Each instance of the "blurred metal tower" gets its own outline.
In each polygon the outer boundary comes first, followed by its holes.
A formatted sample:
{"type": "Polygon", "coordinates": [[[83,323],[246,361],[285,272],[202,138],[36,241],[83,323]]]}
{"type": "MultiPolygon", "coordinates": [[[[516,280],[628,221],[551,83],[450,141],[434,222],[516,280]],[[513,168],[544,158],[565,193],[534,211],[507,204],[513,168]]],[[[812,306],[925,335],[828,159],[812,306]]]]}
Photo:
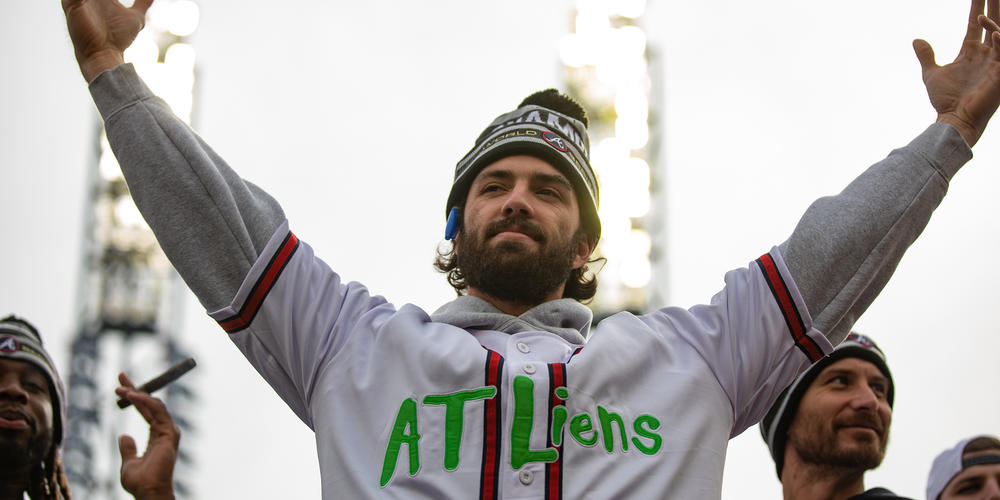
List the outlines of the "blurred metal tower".
{"type": "MultiPolygon", "coordinates": [[[[78,323],[72,346],[68,385],[68,411],[62,455],[72,493],[77,498],[123,498],[127,496],[119,484],[117,435],[123,433],[123,414],[116,408],[114,390],[117,372],[126,371],[137,385],[187,356],[177,341],[184,287],[160,249],[152,233],[136,209],[100,123],[95,129],[95,164],[89,169],[81,266],[77,295],[78,323]]],[[[148,10],[147,25],[125,55],[156,93],[165,99],[176,113],[190,123],[195,77],[195,52],[187,40],[198,24],[198,6],[191,0],[159,0],[148,10]]],[[[194,396],[182,380],[168,386],[163,397],[182,432],[192,430],[187,414],[194,396]]],[[[183,449],[174,473],[176,498],[190,497],[183,479],[191,464],[183,449]]],[[[144,443],[145,428],[127,431],[144,443]]]]}
{"type": "Polygon", "coordinates": [[[662,277],[655,275],[665,257],[665,209],[658,199],[663,191],[664,180],[657,166],[660,133],[656,81],[656,55],[649,47],[641,22],[647,0],[578,0],[572,20],[572,31],[561,41],[560,52],[569,93],[580,102],[587,111],[590,122],[591,160],[600,188],[599,216],[602,222],[602,237],[595,254],[608,260],[593,266],[600,270],[598,292],[590,306],[594,311],[596,322],[611,314],[626,310],[638,313],[667,302],[662,277]]]}

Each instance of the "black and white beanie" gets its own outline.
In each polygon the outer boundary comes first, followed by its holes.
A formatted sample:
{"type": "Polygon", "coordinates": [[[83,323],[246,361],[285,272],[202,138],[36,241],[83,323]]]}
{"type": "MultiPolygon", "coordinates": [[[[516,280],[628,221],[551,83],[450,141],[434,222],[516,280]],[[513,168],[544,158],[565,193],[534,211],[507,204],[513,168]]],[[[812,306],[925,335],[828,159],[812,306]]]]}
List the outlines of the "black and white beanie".
{"type": "MultiPolygon", "coordinates": [[[[477,138],[474,146],[457,164],[452,188],[448,197],[446,211],[448,222],[446,238],[451,239],[457,232],[461,210],[464,206],[471,184],[480,171],[489,165],[505,157],[516,155],[530,155],[545,161],[557,169],[571,181],[578,200],[583,227],[596,241],[600,238],[601,226],[598,216],[598,183],[590,164],[589,151],[589,141],[586,123],[555,110],[535,104],[523,104],[516,109],[497,117],[477,138]]],[[[552,92],[558,94],[554,89],[541,92],[552,92]]]]}
{"type": "Polygon", "coordinates": [[[12,359],[30,363],[39,368],[47,378],[50,386],[51,402],[53,410],[53,443],[57,448],[61,442],[63,425],[65,419],[65,392],[62,381],[51,358],[45,349],[39,334],[33,325],[24,320],[11,315],[0,320],[0,358],[12,359]]]}
{"type": "Polygon", "coordinates": [[[777,474],[780,480],[782,470],[788,429],[796,413],[802,397],[816,377],[828,366],[841,359],[852,357],[860,358],[874,364],[888,380],[887,400],[891,408],[894,398],[894,383],[883,352],[869,337],[852,331],[844,341],[835,348],[830,354],[813,364],[802,373],[784,390],[759,424],[761,434],[775,463],[777,474]]]}

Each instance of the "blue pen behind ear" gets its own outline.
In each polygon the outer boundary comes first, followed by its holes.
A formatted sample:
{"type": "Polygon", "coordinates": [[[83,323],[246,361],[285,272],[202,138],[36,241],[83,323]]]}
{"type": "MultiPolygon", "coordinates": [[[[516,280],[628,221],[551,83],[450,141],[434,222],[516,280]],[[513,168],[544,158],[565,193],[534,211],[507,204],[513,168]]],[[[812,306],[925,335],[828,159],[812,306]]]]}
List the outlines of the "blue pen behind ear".
{"type": "Polygon", "coordinates": [[[445,239],[453,241],[458,234],[461,224],[460,220],[461,216],[461,211],[459,207],[453,207],[450,211],[447,219],[445,235],[445,239]]]}

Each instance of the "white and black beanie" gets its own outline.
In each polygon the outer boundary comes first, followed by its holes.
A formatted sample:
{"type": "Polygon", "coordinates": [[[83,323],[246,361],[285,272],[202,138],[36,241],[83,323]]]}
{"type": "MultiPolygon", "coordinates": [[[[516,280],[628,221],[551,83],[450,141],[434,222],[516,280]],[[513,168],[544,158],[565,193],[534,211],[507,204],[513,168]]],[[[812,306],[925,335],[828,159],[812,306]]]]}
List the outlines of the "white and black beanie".
{"type": "Polygon", "coordinates": [[[65,419],[65,392],[62,381],[49,354],[45,349],[39,334],[33,325],[22,319],[11,315],[0,320],[0,358],[12,359],[30,363],[39,368],[48,379],[53,411],[53,443],[57,448],[61,442],[63,423],[65,419]]]}
{"type": "Polygon", "coordinates": [[[449,219],[448,239],[453,237],[452,227],[457,231],[458,220],[453,220],[463,207],[471,184],[481,170],[502,158],[517,155],[529,155],[544,160],[562,173],[571,181],[578,200],[583,228],[597,241],[600,235],[601,225],[598,216],[598,184],[589,160],[589,142],[586,117],[581,107],[580,120],[543,104],[553,98],[570,102],[572,106],[579,107],[575,101],[553,89],[547,89],[526,98],[517,109],[497,117],[478,137],[473,148],[457,163],[453,184],[447,201],[446,215],[449,219]]]}
{"type": "Polygon", "coordinates": [[[782,470],[788,429],[797,411],[801,398],[814,380],[826,367],[839,360],[850,357],[860,358],[874,364],[888,380],[887,400],[891,408],[894,398],[894,383],[883,352],[869,337],[852,331],[844,341],[835,348],[830,354],[813,364],[802,373],[784,390],[759,424],[761,434],[775,463],[777,474],[780,480],[782,470]]]}

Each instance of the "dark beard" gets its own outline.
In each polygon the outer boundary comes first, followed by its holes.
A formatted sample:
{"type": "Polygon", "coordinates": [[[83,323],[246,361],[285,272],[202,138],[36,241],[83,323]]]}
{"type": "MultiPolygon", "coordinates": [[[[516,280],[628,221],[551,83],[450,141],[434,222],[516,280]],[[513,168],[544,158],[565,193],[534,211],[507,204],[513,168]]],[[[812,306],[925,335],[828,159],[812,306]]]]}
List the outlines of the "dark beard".
{"type": "Polygon", "coordinates": [[[502,228],[515,224],[523,228],[537,240],[542,233],[533,222],[511,218],[489,224],[484,230],[473,233],[463,230],[456,242],[456,257],[458,266],[467,284],[497,299],[533,307],[545,301],[553,291],[564,285],[572,272],[578,246],[585,233],[580,229],[571,237],[562,241],[539,240],[540,248],[538,253],[530,251],[524,243],[516,241],[506,241],[491,247],[486,242],[502,228]]]}
{"type": "Polygon", "coordinates": [[[856,470],[870,470],[879,466],[883,458],[887,443],[888,432],[884,430],[877,445],[873,443],[845,450],[837,445],[836,435],[820,430],[820,422],[815,422],[813,426],[803,421],[808,429],[799,436],[790,434],[788,445],[793,447],[803,462],[828,468],[834,468],[856,470]]]}
{"type": "Polygon", "coordinates": [[[9,469],[33,467],[42,462],[52,448],[53,439],[52,430],[34,434],[26,445],[15,440],[4,434],[4,431],[0,430],[0,468],[9,469]]]}

